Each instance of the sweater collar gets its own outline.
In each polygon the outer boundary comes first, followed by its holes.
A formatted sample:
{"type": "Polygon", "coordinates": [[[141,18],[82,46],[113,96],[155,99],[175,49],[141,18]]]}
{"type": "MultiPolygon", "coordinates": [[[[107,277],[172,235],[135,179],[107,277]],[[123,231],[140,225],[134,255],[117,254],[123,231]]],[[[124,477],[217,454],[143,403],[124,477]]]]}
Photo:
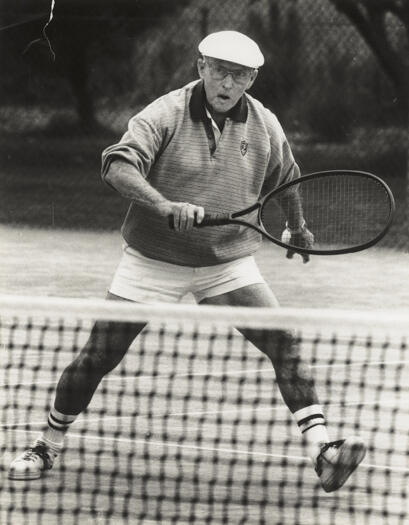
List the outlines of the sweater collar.
{"type": "MultiPolygon", "coordinates": [[[[205,109],[205,95],[203,82],[201,79],[193,88],[189,105],[191,117],[193,121],[205,121],[207,117],[205,109]]],[[[246,96],[243,93],[243,95],[235,106],[230,110],[226,116],[237,122],[246,122],[248,114],[248,108],[246,96]]]]}

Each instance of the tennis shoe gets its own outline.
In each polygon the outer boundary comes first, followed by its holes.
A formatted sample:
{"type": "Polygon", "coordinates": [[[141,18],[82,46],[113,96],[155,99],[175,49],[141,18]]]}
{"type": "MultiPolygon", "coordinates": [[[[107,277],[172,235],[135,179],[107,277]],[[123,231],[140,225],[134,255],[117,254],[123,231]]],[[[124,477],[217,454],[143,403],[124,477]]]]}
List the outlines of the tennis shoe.
{"type": "Polygon", "coordinates": [[[316,460],[315,469],[320,479],[322,487],[326,492],[332,492],[342,487],[347,480],[364,458],[366,451],[366,447],[363,441],[357,437],[351,437],[344,439],[326,443],[322,446],[319,454],[316,460]]]}
{"type": "Polygon", "coordinates": [[[16,458],[11,464],[9,470],[9,479],[18,480],[32,480],[40,478],[42,475],[43,471],[51,469],[58,452],[50,448],[47,444],[40,440],[37,440],[32,447],[30,447],[23,453],[16,458]]]}

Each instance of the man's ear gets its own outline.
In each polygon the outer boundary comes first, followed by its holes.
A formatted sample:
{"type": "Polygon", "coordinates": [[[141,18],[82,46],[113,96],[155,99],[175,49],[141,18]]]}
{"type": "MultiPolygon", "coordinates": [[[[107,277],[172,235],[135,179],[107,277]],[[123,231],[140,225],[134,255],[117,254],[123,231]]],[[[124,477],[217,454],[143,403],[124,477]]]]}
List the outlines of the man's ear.
{"type": "Polygon", "coordinates": [[[250,79],[248,83],[248,87],[247,85],[246,90],[250,89],[253,84],[255,81],[258,75],[258,69],[254,69],[250,78],[250,79]]]}
{"type": "Polygon", "coordinates": [[[205,65],[205,61],[201,56],[197,61],[197,65],[198,73],[200,78],[203,78],[203,72],[205,65]]]}

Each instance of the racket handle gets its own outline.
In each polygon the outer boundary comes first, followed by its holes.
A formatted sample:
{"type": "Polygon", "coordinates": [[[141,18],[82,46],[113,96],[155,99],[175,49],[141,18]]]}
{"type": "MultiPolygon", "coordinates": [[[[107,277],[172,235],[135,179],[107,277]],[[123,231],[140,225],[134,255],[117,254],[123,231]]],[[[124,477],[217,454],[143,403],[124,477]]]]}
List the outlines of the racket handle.
{"type": "MultiPolygon", "coordinates": [[[[199,224],[195,221],[195,226],[197,227],[212,226],[230,224],[230,215],[225,213],[210,213],[205,215],[201,223],[199,224]]],[[[168,220],[169,228],[174,230],[174,219],[172,215],[168,215],[168,220]]]]}
{"type": "Polygon", "coordinates": [[[230,214],[224,213],[208,213],[210,214],[205,214],[204,218],[200,224],[195,223],[195,226],[199,227],[212,226],[225,225],[230,223],[230,214]]]}

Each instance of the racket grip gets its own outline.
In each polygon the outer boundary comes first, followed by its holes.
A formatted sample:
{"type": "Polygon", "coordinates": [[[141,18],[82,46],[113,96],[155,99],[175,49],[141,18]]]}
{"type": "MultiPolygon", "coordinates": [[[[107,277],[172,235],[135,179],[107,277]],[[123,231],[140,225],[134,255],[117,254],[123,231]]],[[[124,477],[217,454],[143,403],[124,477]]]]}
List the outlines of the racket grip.
{"type": "Polygon", "coordinates": [[[195,222],[195,226],[198,227],[212,226],[225,225],[230,223],[230,214],[222,213],[208,213],[210,214],[205,214],[205,215],[201,223],[199,224],[195,222]]]}
{"type": "MultiPolygon", "coordinates": [[[[213,226],[229,224],[230,220],[230,215],[221,213],[213,213],[209,214],[205,214],[204,218],[200,224],[197,223],[195,218],[195,227],[213,226]]],[[[169,228],[174,231],[174,217],[169,214],[168,219],[169,228]]]]}

